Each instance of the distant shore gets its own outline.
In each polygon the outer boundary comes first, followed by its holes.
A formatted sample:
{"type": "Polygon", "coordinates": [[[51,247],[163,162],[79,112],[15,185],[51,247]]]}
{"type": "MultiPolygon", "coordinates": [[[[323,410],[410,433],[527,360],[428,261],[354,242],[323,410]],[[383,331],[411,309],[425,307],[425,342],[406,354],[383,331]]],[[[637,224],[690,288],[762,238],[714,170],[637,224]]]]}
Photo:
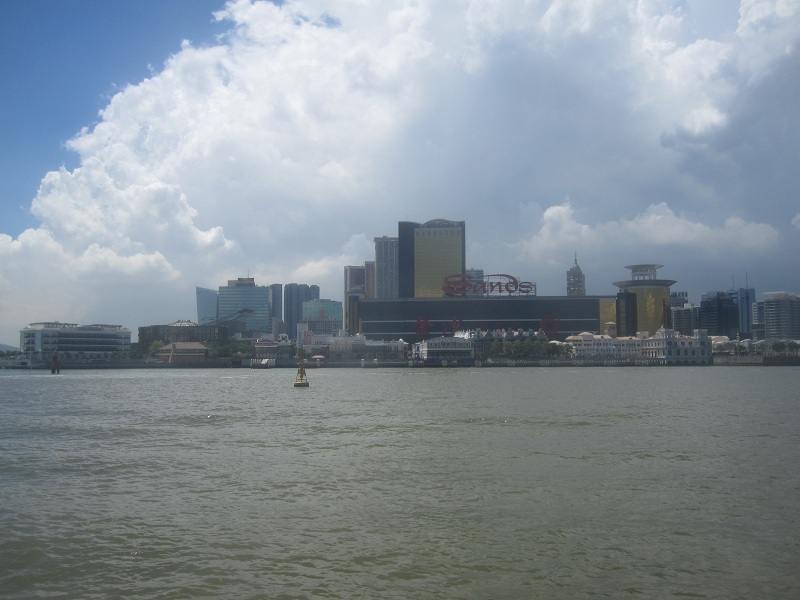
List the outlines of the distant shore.
{"type": "MultiPolygon", "coordinates": [[[[611,367],[698,366],[694,365],[666,365],[663,360],[573,359],[530,359],[520,360],[500,358],[481,360],[456,360],[442,361],[359,359],[340,361],[310,360],[306,362],[307,368],[447,368],[466,367],[497,368],[540,367],[611,367]]],[[[281,360],[266,367],[250,359],[209,359],[199,362],[176,364],[148,359],[131,359],[73,362],[62,362],[59,370],[114,369],[226,369],[233,368],[256,369],[295,369],[297,364],[295,360],[281,360]]],[[[800,366],[800,356],[795,355],[741,356],[722,355],[715,356],[710,366],[800,366]]],[[[50,363],[19,360],[0,360],[0,369],[31,370],[50,370],[50,363]]]]}

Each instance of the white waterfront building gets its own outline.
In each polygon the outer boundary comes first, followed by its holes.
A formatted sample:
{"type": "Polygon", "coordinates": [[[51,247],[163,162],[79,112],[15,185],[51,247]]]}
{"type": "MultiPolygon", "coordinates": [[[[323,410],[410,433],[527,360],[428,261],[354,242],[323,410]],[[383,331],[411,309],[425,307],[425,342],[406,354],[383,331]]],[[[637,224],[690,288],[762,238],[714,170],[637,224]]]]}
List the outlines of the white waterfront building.
{"type": "Polygon", "coordinates": [[[695,330],[692,336],[683,335],[672,329],[662,328],[658,329],[654,336],[648,337],[646,332],[637,332],[637,337],[614,337],[607,335],[599,335],[586,332],[566,337],[565,342],[573,347],[573,354],[576,358],[607,361],[611,360],[634,361],[643,359],[651,362],[655,361],[667,365],[704,365],[712,363],[711,340],[708,336],[706,330],[695,330]]]}
{"type": "Polygon", "coordinates": [[[642,342],[647,336],[646,332],[638,332],[637,337],[615,337],[607,335],[599,335],[586,332],[569,336],[565,339],[565,343],[573,347],[573,354],[576,358],[585,359],[608,360],[637,360],[642,358],[642,342]]]}
{"type": "Polygon", "coordinates": [[[712,363],[712,345],[706,329],[694,330],[694,336],[682,335],[673,329],[666,329],[662,327],[653,336],[643,340],[642,346],[643,358],[653,360],[657,360],[667,365],[707,365],[712,363]]]}
{"type": "Polygon", "coordinates": [[[130,352],[131,338],[131,331],[120,325],[99,324],[85,325],[56,322],[39,322],[30,324],[20,331],[20,351],[26,355],[48,359],[54,352],[66,358],[94,359],[125,356],[130,352]]]}
{"type": "Polygon", "coordinates": [[[308,330],[302,332],[301,344],[308,358],[318,354],[327,353],[332,360],[342,359],[347,360],[356,357],[365,357],[391,359],[404,359],[407,351],[407,345],[402,339],[396,340],[369,340],[365,336],[358,334],[351,336],[342,335],[344,331],[339,331],[340,335],[334,335],[316,334],[308,330]]]}
{"type": "Polygon", "coordinates": [[[437,337],[414,343],[413,355],[415,359],[423,361],[427,364],[439,364],[443,366],[461,364],[472,364],[474,357],[474,350],[472,340],[461,337],[437,337]]]}

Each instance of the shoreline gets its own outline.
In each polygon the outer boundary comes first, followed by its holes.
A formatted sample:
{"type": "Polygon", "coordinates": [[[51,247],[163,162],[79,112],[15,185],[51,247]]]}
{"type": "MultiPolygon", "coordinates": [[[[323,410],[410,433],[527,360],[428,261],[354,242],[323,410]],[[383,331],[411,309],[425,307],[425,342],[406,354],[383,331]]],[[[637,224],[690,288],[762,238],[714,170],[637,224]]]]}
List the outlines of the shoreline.
{"type": "MultiPolygon", "coordinates": [[[[746,366],[759,367],[782,366],[800,366],[800,356],[773,355],[761,357],[715,357],[709,365],[691,364],[669,364],[659,359],[620,360],[616,359],[551,359],[529,360],[502,359],[474,360],[455,359],[438,361],[357,359],[346,361],[307,361],[306,369],[339,369],[343,368],[358,369],[393,368],[511,368],[562,367],[705,367],[746,366]]],[[[257,363],[246,364],[250,359],[243,359],[240,363],[230,359],[218,359],[200,363],[179,364],[133,359],[122,361],[71,363],[61,364],[59,370],[156,369],[296,369],[296,361],[281,361],[277,364],[263,366],[257,363]]],[[[50,365],[45,363],[15,364],[10,362],[6,364],[0,363],[1,370],[50,370],[50,365]]]]}

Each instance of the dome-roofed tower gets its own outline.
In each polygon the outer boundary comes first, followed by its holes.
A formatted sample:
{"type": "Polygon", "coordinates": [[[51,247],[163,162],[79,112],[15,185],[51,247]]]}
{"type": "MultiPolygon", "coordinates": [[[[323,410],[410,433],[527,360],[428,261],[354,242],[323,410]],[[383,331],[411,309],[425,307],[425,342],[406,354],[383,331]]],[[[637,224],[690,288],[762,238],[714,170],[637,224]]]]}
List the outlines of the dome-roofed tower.
{"type": "Polygon", "coordinates": [[[618,335],[635,335],[637,331],[646,331],[652,336],[661,327],[671,327],[671,317],[669,306],[670,286],[677,282],[673,280],[659,279],[656,271],[664,265],[654,264],[639,264],[624,267],[631,270],[631,279],[612,283],[621,289],[617,299],[617,315],[618,335]]]}

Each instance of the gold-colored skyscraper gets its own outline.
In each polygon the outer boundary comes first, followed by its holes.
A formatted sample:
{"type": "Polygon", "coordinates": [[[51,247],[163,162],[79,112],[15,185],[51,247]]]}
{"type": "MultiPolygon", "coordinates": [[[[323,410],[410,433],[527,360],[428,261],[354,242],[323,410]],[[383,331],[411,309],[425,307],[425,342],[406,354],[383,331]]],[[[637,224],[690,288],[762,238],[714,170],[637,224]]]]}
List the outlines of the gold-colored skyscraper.
{"type": "Polygon", "coordinates": [[[466,267],[465,252],[465,222],[437,219],[422,224],[407,222],[399,223],[399,267],[400,297],[429,298],[444,297],[443,287],[445,278],[451,275],[464,273],[466,267]]]}
{"type": "Polygon", "coordinates": [[[617,317],[618,335],[625,336],[634,335],[639,331],[646,331],[652,336],[661,327],[670,327],[670,287],[677,281],[657,279],[657,269],[664,267],[657,264],[638,264],[624,267],[631,270],[631,279],[613,283],[620,288],[617,304],[617,317]],[[629,294],[633,294],[634,302],[632,307],[629,294]],[[629,318],[635,314],[635,319],[629,318]]]}

